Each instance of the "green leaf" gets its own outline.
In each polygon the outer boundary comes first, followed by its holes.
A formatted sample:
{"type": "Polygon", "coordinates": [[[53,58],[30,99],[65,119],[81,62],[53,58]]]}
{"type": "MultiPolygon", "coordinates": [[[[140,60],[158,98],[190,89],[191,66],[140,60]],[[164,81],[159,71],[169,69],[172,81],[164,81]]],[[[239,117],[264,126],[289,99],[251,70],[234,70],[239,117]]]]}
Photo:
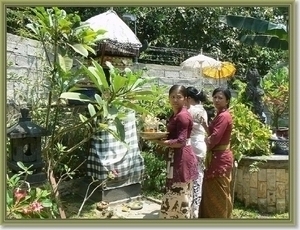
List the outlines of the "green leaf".
{"type": "Polygon", "coordinates": [[[85,44],[89,44],[93,42],[94,42],[94,41],[96,38],[97,34],[94,32],[89,31],[85,31],[86,33],[86,35],[82,37],[84,45],[85,44]]]}
{"type": "MultiPolygon", "coordinates": [[[[134,94],[138,95],[136,94],[141,95],[151,95],[156,98],[156,96],[155,96],[153,91],[149,90],[137,90],[133,92],[135,93],[134,94]]],[[[159,96],[161,95],[156,95],[159,96]]]]}
{"type": "Polygon", "coordinates": [[[115,116],[121,115],[121,114],[120,110],[116,107],[114,106],[112,106],[108,108],[108,111],[110,115],[117,115],[115,116]]]}
{"type": "Polygon", "coordinates": [[[86,122],[88,119],[88,118],[81,114],[79,114],[79,117],[82,122],[86,122]]]}
{"type": "Polygon", "coordinates": [[[85,44],[83,44],[84,48],[86,49],[93,54],[96,55],[96,51],[91,47],[85,44]]]}
{"type": "Polygon", "coordinates": [[[269,21],[255,18],[251,17],[238,16],[234,15],[227,15],[225,16],[220,16],[219,19],[222,22],[230,26],[240,29],[246,30],[250,30],[259,34],[255,35],[242,35],[240,41],[246,44],[251,45],[256,44],[263,47],[273,48],[277,49],[288,50],[288,35],[286,25],[274,23],[269,21]]]}
{"type": "Polygon", "coordinates": [[[131,109],[140,113],[148,113],[148,111],[143,107],[135,103],[134,103],[127,101],[121,100],[123,101],[119,100],[116,100],[115,103],[127,108],[131,109]]]}
{"type": "Polygon", "coordinates": [[[18,161],[17,163],[18,167],[25,171],[29,170],[28,169],[23,163],[23,162],[18,161]]]}
{"type": "Polygon", "coordinates": [[[42,191],[41,189],[37,187],[36,190],[36,197],[39,199],[41,197],[42,191]]]}
{"type": "Polygon", "coordinates": [[[64,58],[62,55],[58,54],[59,62],[59,64],[63,71],[66,72],[70,70],[73,66],[73,59],[69,58],[68,56],[64,56],[64,58]]]}
{"type": "Polygon", "coordinates": [[[52,205],[53,205],[51,200],[49,199],[44,199],[41,203],[43,207],[52,207],[52,205]]]}
{"type": "Polygon", "coordinates": [[[95,40],[95,42],[98,42],[104,40],[108,38],[107,35],[104,34],[100,34],[99,36],[98,34],[95,40]]]}
{"type": "Polygon", "coordinates": [[[104,89],[108,89],[109,87],[109,85],[106,79],[106,77],[102,67],[99,63],[93,60],[93,64],[96,68],[97,69],[98,77],[99,77],[104,88],[104,89]]]}
{"type": "Polygon", "coordinates": [[[59,26],[63,28],[61,29],[70,29],[70,27],[72,24],[73,23],[64,18],[59,18],[58,21],[59,26]]]}
{"type": "Polygon", "coordinates": [[[38,30],[34,25],[35,24],[30,23],[25,25],[27,26],[26,27],[33,31],[35,35],[39,35],[39,31],[38,30]]]}
{"type": "Polygon", "coordinates": [[[138,80],[133,79],[135,80],[130,83],[134,83],[131,85],[131,90],[141,89],[140,88],[140,86],[144,85],[145,81],[145,79],[136,79],[138,80]]]}
{"type": "Polygon", "coordinates": [[[6,193],[6,202],[7,206],[11,206],[13,202],[13,198],[11,192],[12,191],[7,190],[6,193]]]}
{"type": "Polygon", "coordinates": [[[82,67],[87,71],[89,77],[97,88],[99,89],[101,93],[104,91],[103,85],[95,67],[91,66],[86,69],[86,67],[82,67]]]}
{"type": "Polygon", "coordinates": [[[137,95],[135,94],[130,94],[125,96],[127,99],[136,100],[141,100],[152,101],[157,99],[152,96],[137,95]]]}
{"type": "Polygon", "coordinates": [[[108,112],[108,103],[105,101],[103,101],[102,105],[103,113],[103,117],[106,118],[107,117],[109,113],[108,112]]]}
{"type": "Polygon", "coordinates": [[[49,27],[53,27],[53,22],[52,17],[53,9],[47,9],[48,16],[49,26],[49,27]]]}
{"type": "Polygon", "coordinates": [[[74,45],[68,44],[71,48],[73,48],[74,51],[80,54],[85,57],[89,56],[88,55],[88,53],[87,49],[84,48],[83,44],[72,44],[74,45]]]}
{"type": "Polygon", "coordinates": [[[18,174],[14,174],[12,177],[8,178],[8,181],[10,181],[15,184],[16,184],[16,181],[17,183],[20,179],[20,175],[18,174]]]}
{"type": "Polygon", "coordinates": [[[251,17],[238,16],[234,15],[227,15],[225,16],[223,15],[219,17],[220,21],[230,26],[245,30],[250,30],[254,32],[261,33],[265,33],[269,31],[273,31],[271,33],[274,35],[280,36],[281,33],[286,34],[287,32],[286,25],[282,24],[273,23],[269,21],[251,17]]]}
{"type": "Polygon", "coordinates": [[[289,49],[289,45],[287,40],[282,40],[277,37],[270,35],[243,35],[240,39],[240,41],[248,45],[257,45],[263,47],[271,48],[276,49],[287,50],[289,49]]]}
{"type": "Polygon", "coordinates": [[[71,70],[73,66],[73,59],[67,56],[64,57],[64,58],[66,70],[67,71],[71,70]]]}
{"type": "Polygon", "coordinates": [[[97,102],[100,106],[103,106],[103,102],[104,102],[101,97],[100,95],[96,94],[95,93],[95,98],[97,102]]]}
{"type": "Polygon", "coordinates": [[[116,75],[113,80],[112,84],[114,92],[117,93],[118,93],[119,90],[123,87],[125,87],[128,80],[125,78],[119,75],[116,75]]]}
{"type": "Polygon", "coordinates": [[[42,190],[40,194],[40,197],[43,198],[48,197],[51,193],[50,192],[46,190],[42,190]]]}
{"type": "Polygon", "coordinates": [[[95,32],[99,35],[104,34],[108,32],[106,29],[102,28],[99,29],[95,32]]]}
{"type": "Polygon", "coordinates": [[[65,99],[72,100],[76,100],[84,102],[88,102],[93,103],[94,101],[93,99],[89,97],[84,94],[76,92],[65,92],[60,95],[60,98],[65,99]]]}
{"type": "Polygon", "coordinates": [[[98,123],[99,128],[102,130],[108,130],[109,129],[109,125],[105,123],[98,123]]]}
{"type": "Polygon", "coordinates": [[[125,130],[124,126],[121,121],[117,118],[116,117],[115,122],[116,126],[118,135],[119,135],[121,141],[124,142],[125,138],[125,130]]]}
{"type": "MultiPolygon", "coordinates": [[[[96,111],[94,106],[92,104],[88,104],[88,109],[91,117],[95,116],[96,115],[96,111]]],[[[97,117],[95,117],[94,119],[95,123],[97,121],[97,117]]]]}

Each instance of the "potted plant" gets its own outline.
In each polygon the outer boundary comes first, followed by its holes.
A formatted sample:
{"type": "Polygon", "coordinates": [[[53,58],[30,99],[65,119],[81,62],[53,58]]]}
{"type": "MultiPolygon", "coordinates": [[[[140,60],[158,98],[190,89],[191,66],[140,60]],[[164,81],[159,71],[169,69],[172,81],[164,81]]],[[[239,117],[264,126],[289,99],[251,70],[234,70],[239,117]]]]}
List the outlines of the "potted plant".
{"type": "Polygon", "coordinates": [[[283,115],[287,113],[289,108],[289,71],[287,67],[281,67],[276,69],[272,70],[264,77],[263,82],[264,96],[263,98],[266,106],[271,116],[271,125],[277,135],[278,136],[282,136],[288,139],[288,127],[280,127],[279,122],[283,115]]]}

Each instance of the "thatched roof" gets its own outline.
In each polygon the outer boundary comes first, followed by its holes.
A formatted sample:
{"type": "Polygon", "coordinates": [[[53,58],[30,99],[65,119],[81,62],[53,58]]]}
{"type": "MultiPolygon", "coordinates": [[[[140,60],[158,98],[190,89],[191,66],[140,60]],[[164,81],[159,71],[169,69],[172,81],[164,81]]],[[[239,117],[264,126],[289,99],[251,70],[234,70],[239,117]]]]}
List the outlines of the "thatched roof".
{"type": "Polygon", "coordinates": [[[95,30],[104,29],[108,31],[105,35],[107,38],[99,43],[99,49],[103,47],[103,44],[105,44],[105,50],[110,52],[114,52],[131,56],[137,55],[139,49],[142,45],[141,43],[135,34],[122,19],[118,16],[116,12],[112,10],[108,10],[108,11],[92,17],[85,21],[89,23],[91,28],[95,30]]]}

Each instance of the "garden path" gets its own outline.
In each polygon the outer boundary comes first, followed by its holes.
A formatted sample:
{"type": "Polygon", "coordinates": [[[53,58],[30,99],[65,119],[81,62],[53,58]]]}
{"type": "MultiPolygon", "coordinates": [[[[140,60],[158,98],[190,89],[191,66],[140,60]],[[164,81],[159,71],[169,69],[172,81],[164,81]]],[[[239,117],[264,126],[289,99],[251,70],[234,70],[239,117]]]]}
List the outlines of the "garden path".
{"type": "Polygon", "coordinates": [[[159,203],[160,201],[149,198],[141,198],[140,201],[143,205],[142,209],[138,210],[132,210],[124,211],[124,204],[126,204],[126,202],[122,202],[114,205],[114,204],[111,205],[111,209],[112,209],[114,214],[113,218],[117,218],[136,219],[158,219],[159,212],[160,208],[160,204],[159,203]]]}

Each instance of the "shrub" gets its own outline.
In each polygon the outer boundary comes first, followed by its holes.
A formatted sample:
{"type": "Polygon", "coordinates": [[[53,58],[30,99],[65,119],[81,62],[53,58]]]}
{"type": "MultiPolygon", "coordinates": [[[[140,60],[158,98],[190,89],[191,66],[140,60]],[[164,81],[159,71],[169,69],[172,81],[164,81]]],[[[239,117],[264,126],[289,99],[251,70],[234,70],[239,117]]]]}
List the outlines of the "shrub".
{"type": "Polygon", "coordinates": [[[271,135],[271,131],[268,126],[260,122],[258,116],[253,113],[246,105],[241,102],[241,98],[243,93],[245,89],[245,84],[237,80],[235,84],[238,86],[239,90],[237,97],[232,99],[230,106],[230,111],[232,115],[233,119],[233,129],[231,139],[231,148],[236,160],[238,161],[244,156],[258,156],[269,155],[271,154],[270,147],[269,139],[271,135]]]}

